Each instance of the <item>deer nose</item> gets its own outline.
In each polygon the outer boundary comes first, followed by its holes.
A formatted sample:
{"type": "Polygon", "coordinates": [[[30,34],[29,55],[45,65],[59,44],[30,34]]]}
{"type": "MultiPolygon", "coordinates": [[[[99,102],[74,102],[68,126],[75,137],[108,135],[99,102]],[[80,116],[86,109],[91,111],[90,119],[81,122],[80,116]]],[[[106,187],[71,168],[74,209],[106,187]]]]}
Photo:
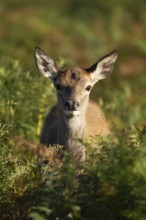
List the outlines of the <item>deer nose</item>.
{"type": "Polygon", "coordinates": [[[65,108],[68,110],[76,111],[79,106],[79,102],[75,101],[67,100],[65,103],[65,108]]]}

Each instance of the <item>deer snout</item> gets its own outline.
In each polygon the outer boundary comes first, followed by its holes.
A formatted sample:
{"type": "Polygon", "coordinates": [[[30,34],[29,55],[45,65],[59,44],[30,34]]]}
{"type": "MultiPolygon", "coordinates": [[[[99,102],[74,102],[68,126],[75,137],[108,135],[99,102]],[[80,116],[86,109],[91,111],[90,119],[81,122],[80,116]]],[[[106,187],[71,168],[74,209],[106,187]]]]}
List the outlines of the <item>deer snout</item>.
{"type": "Polygon", "coordinates": [[[77,111],[77,110],[79,106],[79,102],[77,101],[66,100],[65,105],[65,109],[71,111],[77,111]]]}

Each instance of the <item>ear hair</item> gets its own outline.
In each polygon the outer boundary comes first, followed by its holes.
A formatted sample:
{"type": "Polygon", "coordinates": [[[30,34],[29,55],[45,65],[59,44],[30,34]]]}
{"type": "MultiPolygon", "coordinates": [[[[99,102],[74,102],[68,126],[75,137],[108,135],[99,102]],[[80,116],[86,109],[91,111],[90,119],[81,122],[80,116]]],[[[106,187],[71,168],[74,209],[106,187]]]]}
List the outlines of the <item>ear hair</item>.
{"type": "Polygon", "coordinates": [[[111,74],[113,70],[115,62],[116,62],[118,55],[119,54],[115,51],[112,52],[103,57],[97,62],[90,67],[84,70],[88,71],[87,72],[91,74],[91,78],[92,78],[94,83],[95,83],[100,80],[105,78],[111,74]]]}
{"type": "Polygon", "coordinates": [[[52,78],[52,79],[56,76],[57,72],[57,68],[55,63],[53,59],[49,57],[38,47],[36,47],[35,50],[35,58],[36,64],[38,68],[38,69],[42,75],[43,74],[46,77],[52,78]]]}

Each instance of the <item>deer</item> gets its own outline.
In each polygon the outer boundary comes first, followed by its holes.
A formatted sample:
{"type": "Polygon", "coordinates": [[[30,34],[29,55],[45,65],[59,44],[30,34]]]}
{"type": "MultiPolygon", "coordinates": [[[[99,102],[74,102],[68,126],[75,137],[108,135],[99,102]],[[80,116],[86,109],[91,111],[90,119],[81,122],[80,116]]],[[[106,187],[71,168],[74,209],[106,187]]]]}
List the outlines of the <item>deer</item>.
{"type": "Polygon", "coordinates": [[[92,101],[89,100],[89,96],[94,85],[99,81],[108,77],[113,71],[115,62],[116,62],[118,55],[117,51],[113,51],[100,59],[90,67],[86,68],[73,67],[71,68],[61,68],[57,67],[56,62],[50,57],[41,49],[37,46],[35,49],[35,57],[36,65],[40,73],[45,77],[50,78],[56,90],[57,94],[57,104],[52,107],[45,120],[42,130],[40,140],[40,144],[47,146],[55,145],[59,145],[63,146],[63,149],[69,153],[73,159],[81,162],[85,161],[86,155],[86,151],[85,146],[81,140],[88,139],[92,136],[98,135],[107,136],[111,133],[105,116],[103,112],[99,106],[92,101]]]}

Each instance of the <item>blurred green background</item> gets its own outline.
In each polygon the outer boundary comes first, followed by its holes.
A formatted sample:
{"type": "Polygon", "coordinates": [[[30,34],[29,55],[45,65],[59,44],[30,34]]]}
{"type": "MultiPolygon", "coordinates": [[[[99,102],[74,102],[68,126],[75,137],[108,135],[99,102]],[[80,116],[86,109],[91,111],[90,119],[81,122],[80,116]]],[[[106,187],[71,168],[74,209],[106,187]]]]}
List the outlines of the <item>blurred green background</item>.
{"type": "Polygon", "coordinates": [[[86,0],[78,0],[70,1],[66,0],[58,1],[36,0],[38,1],[18,0],[11,1],[9,0],[1,0],[0,7],[0,12],[1,16],[0,23],[0,53],[3,58],[9,56],[20,60],[29,67],[34,68],[33,57],[33,51],[35,46],[38,45],[48,52],[52,56],[57,59],[61,56],[65,57],[71,64],[75,63],[79,65],[87,66],[103,54],[115,49],[119,50],[120,57],[120,73],[126,74],[134,72],[138,72],[143,70],[145,62],[146,46],[145,37],[146,33],[146,16],[145,12],[146,8],[146,4],[144,0],[133,0],[135,1],[125,0],[121,1],[117,0],[111,0],[107,2],[91,0],[90,2],[86,0]],[[121,66],[124,62],[123,68],[121,66]]]}
{"type": "MultiPolygon", "coordinates": [[[[93,90],[91,97],[100,104],[106,112],[112,127],[116,130],[123,128],[131,123],[138,124],[145,124],[145,97],[146,93],[145,86],[146,76],[145,72],[146,66],[145,62],[146,56],[146,43],[145,39],[146,33],[146,4],[145,0],[125,0],[121,1],[117,0],[111,0],[107,2],[93,0],[89,1],[85,0],[76,0],[72,1],[65,0],[59,1],[35,0],[16,0],[12,1],[8,0],[1,0],[0,5],[0,50],[1,62],[4,68],[9,65],[6,64],[7,60],[12,59],[22,64],[23,68],[17,72],[19,64],[11,64],[7,70],[13,69],[13,73],[5,73],[1,74],[1,78],[5,76],[6,82],[1,85],[1,98],[7,100],[15,99],[18,103],[15,114],[13,110],[13,121],[20,121],[27,127],[34,129],[36,123],[41,124],[43,119],[37,119],[39,114],[43,114],[43,118],[52,103],[49,98],[53,96],[54,90],[47,91],[49,83],[42,79],[35,66],[34,57],[34,47],[39,46],[57,61],[59,65],[65,64],[69,66],[76,65],[82,67],[87,67],[94,63],[101,57],[115,49],[119,51],[119,57],[113,74],[108,79],[100,82],[93,90]],[[40,103],[42,99],[42,93],[45,96],[43,110],[38,110],[41,108],[40,103]],[[26,74],[23,70],[31,72],[26,74]],[[23,115],[22,111],[26,112],[23,115]],[[18,92],[22,94],[17,95],[18,92]]],[[[10,117],[4,117],[9,119],[10,122],[10,117]]]]}

